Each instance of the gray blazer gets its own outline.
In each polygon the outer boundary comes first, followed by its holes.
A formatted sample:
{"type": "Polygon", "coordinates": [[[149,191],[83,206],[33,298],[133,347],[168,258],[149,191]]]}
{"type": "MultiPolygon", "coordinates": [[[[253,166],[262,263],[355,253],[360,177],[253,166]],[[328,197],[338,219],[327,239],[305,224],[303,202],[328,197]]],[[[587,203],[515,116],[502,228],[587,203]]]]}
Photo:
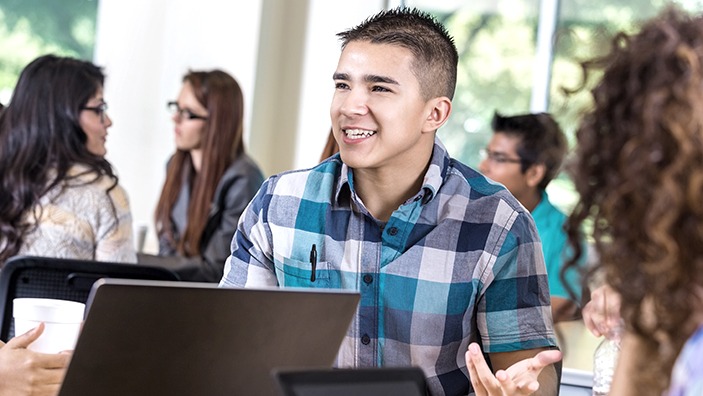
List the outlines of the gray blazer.
{"type": "MultiPolygon", "coordinates": [[[[222,277],[225,262],[230,254],[231,241],[241,214],[250,200],[254,197],[264,180],[262,172],[253,160],[247,154],[242,154],[228,167],[219,182],[215,192],[201,242],[200,249],[201,253],[200,257],[178,257],[175,267],[182,280],[195,281],[219,282],[222,277]]],[[[179,236],[185,228],[187,221],[187,213],[190,196],[190,179],[182,187],[177,200],[171,212],[174,238],[178,241],[179,236]]],[[[170,243],[164,235],[159,238],[159,256],[178,256],[175,246],[170,243]]]]}

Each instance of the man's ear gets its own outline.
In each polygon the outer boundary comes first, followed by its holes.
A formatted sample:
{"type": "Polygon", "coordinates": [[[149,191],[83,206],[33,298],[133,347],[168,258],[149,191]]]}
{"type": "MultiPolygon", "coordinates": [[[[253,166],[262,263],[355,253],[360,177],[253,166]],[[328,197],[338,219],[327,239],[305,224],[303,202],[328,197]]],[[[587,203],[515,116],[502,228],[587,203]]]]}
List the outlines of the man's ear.
{"type": "Polygon", "coordinates": [[[447,120],[451,112],[452,106],[451,100],[446,97],[439,97],[431,99],[427,103],[428,115],[424,124],[423,132],[433,132],[440,128],[447,120]]]}
{"type": "Polygon", "coordinates": [[[539,185],[545,176],[546,174],[546,164],[533,164],[526,170],[525,175],[527,184],[531,187],[535,187],[539,185]]]}

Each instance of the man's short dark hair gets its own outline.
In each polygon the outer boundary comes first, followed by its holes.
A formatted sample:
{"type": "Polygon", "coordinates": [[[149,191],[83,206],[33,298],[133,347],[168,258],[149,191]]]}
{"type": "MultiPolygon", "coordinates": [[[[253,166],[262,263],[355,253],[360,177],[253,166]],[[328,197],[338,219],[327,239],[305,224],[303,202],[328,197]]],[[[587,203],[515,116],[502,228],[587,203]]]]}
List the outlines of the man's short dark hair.
{"type": "Polygon", "coordinates": [[[544,164],[546,168],[545,174],[538,187],[543,190],[558,173],[567,151],[567,142],[564,133],[549,113],[526,114],[511,116],[503,116],[495,112],[491,125],[494,133],[501,133],[521,139],[517,147],[517,154],[522,160],[522,172],[526,171],[529,167],[535,164],[544,164]]]}
{"type": "Polygon", "coordinates": [[[359,25],[349,30],[337,34],[342,41],[342,48],[352,41],[365,41],[376,44],[385,44],[396,45],[407,49],[413,54],[412,71],[420,83],[421,93],[425,99],[444,96],[452,100],[456,84],[458,54],[454,41],[444,26],[429,14],[413,8],[398,7],[393,9],[380,12],[370,17],[359,25]]]}

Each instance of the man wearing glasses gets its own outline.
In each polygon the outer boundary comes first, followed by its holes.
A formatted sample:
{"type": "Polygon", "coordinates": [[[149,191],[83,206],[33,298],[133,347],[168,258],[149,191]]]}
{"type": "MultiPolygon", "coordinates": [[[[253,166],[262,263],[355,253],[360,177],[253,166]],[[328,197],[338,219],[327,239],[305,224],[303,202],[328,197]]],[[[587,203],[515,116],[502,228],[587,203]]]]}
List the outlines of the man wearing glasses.
{"type": "Polygon", "coordinates": [[[486,149],[481,151],[482,159],[478,169],[486,176],[504,185],[531,213],[541,239],[548,276],[554,322],[575,319],[579,312],[578,307],[581,291],[578,275],[574,272],[567,273],[567,281],[576,294],[576,299],[570,296],[560,276],[560,270],[565,262],[568,249],[567,235],[563,229],[566,216],[550,202],[545,188],[558,174],[567,150],[567,141],[560,127],[550,115],[546,113],[505,116],[495,113],[492,122],[493,135],[486,149]]]}

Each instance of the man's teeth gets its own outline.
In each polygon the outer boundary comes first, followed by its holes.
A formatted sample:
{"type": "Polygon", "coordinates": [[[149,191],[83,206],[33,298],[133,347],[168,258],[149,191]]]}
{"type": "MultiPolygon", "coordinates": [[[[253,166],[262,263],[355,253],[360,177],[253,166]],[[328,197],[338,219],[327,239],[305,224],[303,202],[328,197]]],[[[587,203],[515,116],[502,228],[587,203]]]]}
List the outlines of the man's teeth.
{"type": "Polygon", "coordinates": [[[358,139],[370,137],[376,133],[376,131],[363,130],[359,129],[349,129],[344,131],[348,138],[353,139],[358,139]]]}

